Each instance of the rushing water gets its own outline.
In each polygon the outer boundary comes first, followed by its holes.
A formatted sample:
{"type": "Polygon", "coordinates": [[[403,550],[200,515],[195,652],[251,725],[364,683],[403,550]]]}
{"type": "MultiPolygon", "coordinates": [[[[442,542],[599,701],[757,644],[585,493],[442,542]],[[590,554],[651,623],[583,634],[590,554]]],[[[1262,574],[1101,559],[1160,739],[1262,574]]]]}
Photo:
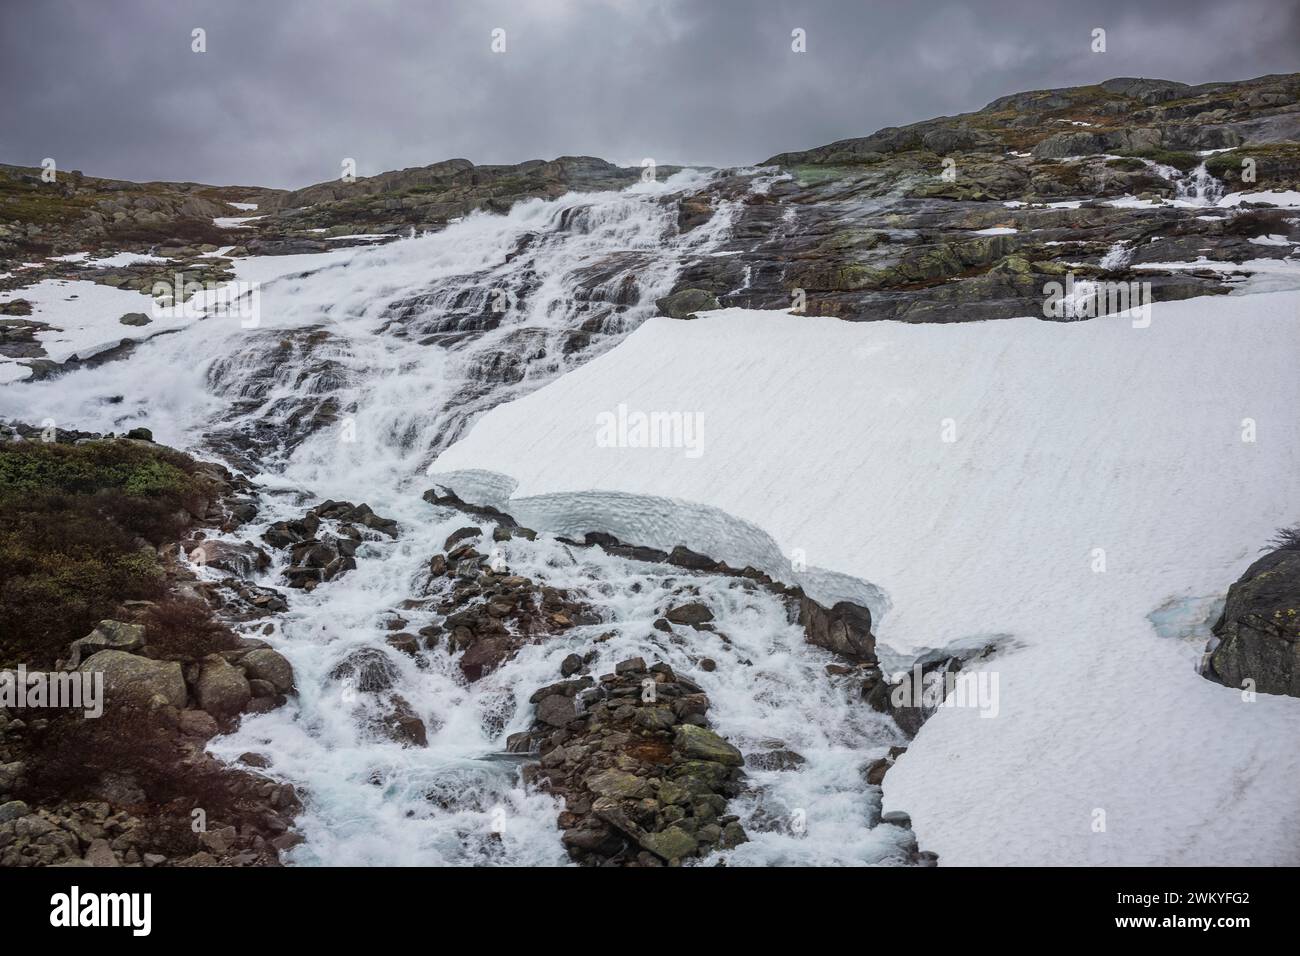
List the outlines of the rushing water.
{"type": "MultiPolygon", "coordinates": [[[[261,283],[261,310],[255,328],[212,318],[149,341],[126,360],[0,390],[0,415],[104,432],[146,425],[164,442],[223,459],[264,485],[262,514],[233,538],[254,539],[272,521],[301,516],[305,506],[327,497],[363,502],[402,525],[397,541],[363,545],[356,569],[310,593],[289,591],[290,607],[266,638],[294,664],[299,693],[283,709],[244,719],[236,733],[213,741],[212,750],[231,761],[252,750],[269,758],[271,775],[299,786],[306,806],[298,824],[305,841],[289,859],[306,864],[557,864],[567,862],[555,824],[556,800],[521,785],[518,757],[503,754],[505,738],[531,724],[530,693],[558,677],[560,660],[608,630],[592,673],[606,673],[620,659],[636,655],[664,660],[704,686],[716,728],[747,752],[783,744],[807,758],[796,771],[750,771],[752,791],[734,802],[752,841],[726,854],[730,863],[873,863],[904,858],[911,834],[894,826],[878,826],[879,791],[862,781],[861,766],[901,740],[893,723],[864,707],[853,684],[838,683],[823,670],[830,655],[806,644],[778,598],[739,579],[702,576],[567,547],[547,535],[502,546],[513,571],[583,594],[605,619],[532,646],[482,680],[467,686],[445,648],[411,659],[386,646],[386,619],[397,610],[415,630],[438,619],[435,611],[410,603],[427,596],[425,568],[450,532],[468,521],[422,502],[426,465],[490,406],[527,392],[610,346],[652,313],[686,261],[716,251],[728,237],[735,203],[720,201],[710,222],[683,235],[676,230],[677,198],[706,184],[708,177],[689,171],[661,184],[519,204],[507,216],[473,215],[436,234],[326,255],[238,261],[238,278],[261,283]],[[343,655],[365,645],[387,654],[398,672],[394,689],[427,725],[429,747],[403,747],[374,732],[375,702],[329,676],[343,655]],[[730,646],[704,631],[679,644],[649,625],[686,585],[711,605],[730,646]],[[713,673],[695,667],[702,655],[719,662],[713,673]]],[[[282,587],[279,563],[258,582],[282,587]]],[[[760,192],[770,184],[758,174],[750,187],[760,192]]]]}
{"type": "Polygon", "coordinates": [[[1206,164],[1202,162],[1184,177],[1179,179],[1176,184],[1176,198],[1188,201],[1196,205],[1215,205],[1224,194],[1225,184],[1209,173],[1206,164]]]}

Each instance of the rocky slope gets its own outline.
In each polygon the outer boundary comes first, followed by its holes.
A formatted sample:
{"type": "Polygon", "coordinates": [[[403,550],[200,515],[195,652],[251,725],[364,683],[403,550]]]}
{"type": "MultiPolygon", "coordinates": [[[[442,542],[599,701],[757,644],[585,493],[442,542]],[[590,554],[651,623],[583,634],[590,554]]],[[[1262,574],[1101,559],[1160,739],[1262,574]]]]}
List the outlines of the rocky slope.
{"type": "MultiPolygon", "coordinates": [[[[1043,313],[1044,284],[1064,278],[1150,281],[1153,301],[1225,292],[1230,284],[1221,272],[1134,267],[1204,258],[1211,264],[1286,257],[1290,243],[1267,247],[1250,241],[1267,235],[1300,239],[1294,214],[1248,203],[1250,211],[1200,208],[1190,202],[1214,200],[1224,190],[1295,190],[1300,180],[1300,74],[1193,87],[1167,81],[1118,79],[1091,86],[1026,93],[1000,98],[978,112],[923,122],[768,159],[792,177],[747,205],[727,257],[700,262],[682,276],[674,293],[699,290],[691,309],[725,306],[789,308],[802,289],[808,313],[856,320],[889,318],[912,322],[966,321],[1043,313]],[[1187,199],[1190,205],[1119,202],[1124,196],[1149,201],[1187,199]],[[1247,160],[1253,161],[1253,182],[1241,182],[1247,160]],[[1202,165],[1218,182],[1200,177],[1202,165]]],[[[739,183],[724,179],[715,195],[731,195],[739,183]]]]}
{"type": "Polygon", "coordinates": [[[273,865],[298,839],[288,831],[300,805],[293,787],[258,773],[256,760],[241,766],[224,764],[204,751],[208,741],[237,724],[241,715],[271,711],[295,691],[290,662],[257,637],[237,636],[228,626],[239,621],[215,594],[220,588],[199,582],[177,545],[200,561],[207,534],[236,527],[249,515],[248,485],[223,470],[153,444],[145,431],[123,438],[59,431],[48,433],[20,425],[7,432],[0,453],[0,500],[6,516],[0,530],[0,606],[6,637],[0,652],[7,668],[25,667],[26,674],[103,681],[94,706],[75,707],[6,694],[0,713],[0,866],[59,865],[123,866],[214,865],[273,865]]]}

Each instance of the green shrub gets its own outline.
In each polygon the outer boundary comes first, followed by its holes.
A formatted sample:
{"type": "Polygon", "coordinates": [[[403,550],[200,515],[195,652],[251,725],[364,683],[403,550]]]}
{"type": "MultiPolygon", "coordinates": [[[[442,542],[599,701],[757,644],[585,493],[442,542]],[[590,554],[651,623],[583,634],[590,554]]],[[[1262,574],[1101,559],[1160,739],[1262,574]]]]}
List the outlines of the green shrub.
{"type": "Polygon", "coordinates": [[[188,522],[186,510],[202,508],[207,496],[206,481],[197,475],[194,461],[169,449],[130,442],[106,441],[75,445],[22,441],[0,443],[0,665],[48,666],[65,653],[68,643],[84,635],[125,600],[158,598],[163,592],[163,574],[155,548],[179,537],[188,522]]]}
{"type": "Polygon", "coordinates": [[[1202,161],[1200,157],[1194,153],[1152,147],[1144,149],[1120,151],[1117,155],[1144,158],[1163,165],[1171,166],[1183,172],[1188,172],[1197,167],[1202,161]]]}
{"type": "Polygon", "coordinates": [[[207,605],[198,601],[172,598],[160,602],[148,611],[144,620],[150,652],[162,658],[187,661],[198,660],[209,654],[238,647],[238,639],[232,631],[214,620],[207,605]]]}

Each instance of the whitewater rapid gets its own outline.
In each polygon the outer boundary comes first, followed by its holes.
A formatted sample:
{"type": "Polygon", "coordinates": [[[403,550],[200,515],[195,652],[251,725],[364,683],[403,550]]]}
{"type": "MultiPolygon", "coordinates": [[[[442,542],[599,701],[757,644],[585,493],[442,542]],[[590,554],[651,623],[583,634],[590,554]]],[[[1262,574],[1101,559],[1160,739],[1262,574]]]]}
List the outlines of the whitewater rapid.
{"type": "MultiPolygon", "coordinates": [[[[328,497],[366,503],[402,526],[397,541],[362,545],[356,569],[310,593],[284,589],[291,606],[266,634],[258,621],[244,631],[267,640],[293,662],[299,694],[273,713],[244,718],[236,733],[212,741],[211,751],[233,762],[247,752],[266,757],[270,776],[297,785],[305,807],[296,827],[305,839],[287,858],[302,865],[561,864],[568,862],[556,828],[556,799],[521,785],[519,756],[504,754],[506,736],[531,724],[530,693],[558,678],[560,660],[607,631],[593,674],[631,655],[664,660],[705,687],[715,727],[744,750],[780,742],[807,758],[797,772],[752,771],[753,790],[733,804],[752,841],[724,854],[735,864],[900,862],[913,844],[909,831],[879,823],[880,790],[862,783],[861,767],[902,741],[896,726],[860,703],[856,684],[840,685],[824,671],[831,656],[807,644],[777,598],[735,579],[701,576],[566,547],[549,535],[502,545],[513,571],[585,595],[605,619],[535,646],[468,686],[445,648],[411,659],[386,645],[394,612],[413,630],[439,619],[425,593],[428,560],[467,519],[423,503],[426,466],[487,409],[525,394],[608,349],[652,315],[686,261],[716,250],[729,236],[737,201],[720,200],[709,222],[683,235],[676,230],[678,198],[708,184],[709,175],[688,170],[662,183],[520,203],[506,215],[475,214],[434,234],[322,254],[235,259],[236,289],[257,283],[261,309],[254,324],[214,316],[227,290],[202,295],[213,318],[173,324],[120,361],[0,388],[0,416],[106,433],[148,426],[159,441],[225,461],[263,486],[259,518],[228,538],[257,541],[262,530],[328,497]],[[375,733],[366,716],[375,706],[329,675],[342,657],[361,646],[384,652],[397,670],[395,689],[427,726],[429,747],[404,747],[375,733]],[[672,644],[649,624],[688,577],[733,644],[701,631],[689,645],[672,644]],[[706,654],[719,662],[711,674],[696,667],[706,654]],[[593,339],[575,352],[567,347],[578,333],[593,339]],[[512,356],[521,363],[498,375],[497,367],[512,356]]],[[[81,345],[122,334],[114,316],[130,309],[149,312],[149,299],[126,292],[114,296],[103,328],[95,326],[95,309],[77,312],[81,345]]],[[[82,290],[104,288],[74,280],[42,285],[37,319],[56,320],[82,290]]],[[[255,583],[282,588],[283,554],[255,583]]],[[[763,192],[771,178],[758,174],[750,189],[763,192]]]]}

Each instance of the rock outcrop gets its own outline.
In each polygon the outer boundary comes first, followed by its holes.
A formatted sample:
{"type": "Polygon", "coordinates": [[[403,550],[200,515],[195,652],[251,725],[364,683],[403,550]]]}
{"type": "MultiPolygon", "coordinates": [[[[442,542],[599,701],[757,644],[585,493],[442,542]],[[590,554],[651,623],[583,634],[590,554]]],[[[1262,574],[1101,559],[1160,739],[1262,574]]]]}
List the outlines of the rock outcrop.
{"type": "Polygon", "coordinates": [[[743,754],[708,727],[709,700],[698,685],[661,662],[649,666],[639,657],[618,662],[612,674],[572,677],[539,689],[531,698],[537,709],[532,730],[510,737],[511,751],[538,753],[540,761],[525,768],[525,778],[564,799],[565,807],[559,818],[563,843],[574,860],[589,865],[654,866],[676,864],[738,845],[747,839],[738,817],[727,812],[727,801],[743,787],[743,754]]]}
{"type": "Polygon", "coordinates": [[[1300,696],[1300,549],[1278,549],[1255,561],[1229,589],[1223,613],[1213,628],[1214,638],[1208,653],[1206,675],[1231,687],[1250,689],[1260,693],[1300,696]]]}

